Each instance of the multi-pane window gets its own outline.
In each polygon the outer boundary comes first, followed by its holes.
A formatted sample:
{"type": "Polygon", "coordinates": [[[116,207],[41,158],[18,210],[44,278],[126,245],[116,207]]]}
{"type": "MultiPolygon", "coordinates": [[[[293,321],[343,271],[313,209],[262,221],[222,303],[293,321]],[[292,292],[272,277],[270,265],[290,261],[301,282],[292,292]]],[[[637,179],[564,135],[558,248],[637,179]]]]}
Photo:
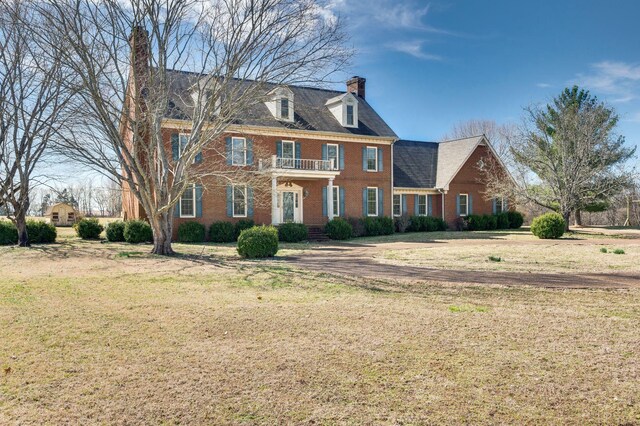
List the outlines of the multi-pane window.
{"type": "Polygon", "coordinates": [[[54,222],[58,222],[59,220],[59,213],[57,212],[53,212],[52,215],[52,221],[54,222]]]}
{"type": "Polygon", "coordinates": [[[182,195],[180,199],[180,217],[195,217],[195,186],[189,186],[182,195]]]}
{"type": "Polygon", "coordinates": [[[340,212],[339,193],[339,187],[334,185],[333,190],[333,216],[336,217],[340,216],[340,212]]]}
{"type": "Polygon", "coordinates": [[[505,202],[504,198],[500,197],[499,197],[495,199],[495,207],[496,205],[495,212],[497,213],[501,213],[505,211],[505,202]]]}
{"type": "Polygon", "coordinates": [[[378,216],[378,188],[372,187],[367,187],[367,212],[368,216],[378,216]]]}
{"type": "Polygon", "coordinates": [[[378,169],[378,149],[375,147],[367,147],[366,149],[367,161],[367,171],[377,171],[378,169]]]}
{"type": "Polygon", "coordinates": [[[467,216],[468,214],[468,194],[460,194],[459,197],[459,208],[460,216],[467,216]]]}
{"type": "Polygon", "coordinates": [[[246,165],[246,139],[239,137],[232,137],[232,165],[242,166],[246,165]]]}
{"type": "Polygon", "coordinates": [[[425,216],[427,215],[427,196],[425,195],[418,195],[418,215],[425,216]]]}
{"type": "Polygon", "coordinates": [[[189,135],[187,134],[180,134],[179,137],[179,158],[182,157],[183,153],[185,150],[189,139],[189,135]]]}
{"type": "Polygon", "coordinates": [[[400,216],[402,215],[401,196],[402,195],[398,195],[394,194],[393,197],[393,212],[394,216],[400,216]]]}
{"type": "Polygon", "coordinates": [[[72,222],[76,219],[75,218],[74,212],[68,212],[68,216],[67,220],[68,222],[72,222]]]}
{"type": "Polygon", "coordinates": [[[247,213],[246,208],[246,195],[247,191],[246,186],[240,185],[234,185],[232,193],[233,197],[232,203],[233,207],[233,217],[246,217],[247,213]]]}
{"type": "Polygon", "coordinates": [[[280,103],[280,118],[289,120],[289,99],[287,98],[281,98],[280,103]]]}
{"type": "Polygon", "coordinates": [[[282,157],[281,161],[282,163],[282,167],[289,168],[295,168],[295,143],[292,141],[282,141],[282,157]]]}
{"type": "Polygon", "coordinates": [[[347,104],[346,109],[346,122],[348,126],[353,126],[354,124],[354,106],[350,104],[347,104]]]}
{"type": "Polygon", "coordinates": [[[339,165],[339,148],[337,144],[328,144],[327,147],[327,160],[330,161],[331,167],[333,169],[338,169],[339,165]]]}

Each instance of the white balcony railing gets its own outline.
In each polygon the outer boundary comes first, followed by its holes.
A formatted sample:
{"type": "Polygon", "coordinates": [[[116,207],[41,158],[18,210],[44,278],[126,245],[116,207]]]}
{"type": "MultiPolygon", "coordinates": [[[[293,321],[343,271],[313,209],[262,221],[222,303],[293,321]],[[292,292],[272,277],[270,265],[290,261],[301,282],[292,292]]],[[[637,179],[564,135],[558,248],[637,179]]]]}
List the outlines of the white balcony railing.
{"type": "Polygon", "coordinates": [[[287,169],[313,171],[332,171],[339,170],[334,160],[299,159],[284,158],[272,156],[272,168],[277,169],[287,169]]]}

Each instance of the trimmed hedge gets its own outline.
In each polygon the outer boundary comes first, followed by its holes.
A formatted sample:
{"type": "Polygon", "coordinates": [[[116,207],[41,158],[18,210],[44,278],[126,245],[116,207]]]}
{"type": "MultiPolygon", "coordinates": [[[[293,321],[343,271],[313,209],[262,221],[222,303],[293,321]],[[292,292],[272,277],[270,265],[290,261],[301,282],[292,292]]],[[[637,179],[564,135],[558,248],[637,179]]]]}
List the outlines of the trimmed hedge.
{"type": "Polygon", "coordinates": [[[108,241],[113,242],[121,242],[125,241],[124,233],[125,227],[125,222],[121,221],[115,221],[109,223],[106,228],[106,236],[108,241]]]}
{"type": "Polygon", "coordinates": [[[351,224],[345,220],[341,218],[335,218],[328,222],[325,227],[325,232],[330,239],[335,240],[343,240],[350,239],[353,235],[353,228],[351,224]]]}
{"type": "Polygon", "coordinates": [[[57,232],[56,228],[53,224],[43,221],[27,220],[26,224],[29,241],[29,243],[34,244],[39,244],[54,243],[57,236],[57,232]]]}
{"type": "Polygon", "coordinates": [[[413,232],[426,232],[443,231],[447,229],[447,225],[445,221],[439,218],[434,217],[430,216],[411,216],[409,219],[409,224],[408,231],[413,232]]]}
{"type": "Polygon", "coordinates": [[[275,227],[262,225],[243,230],[240,234],[237,245],[237,251],[242,257],[249,258],[262,258],[275,256],[278,250],[278,231],[275,227]]]}
{"type": "Polygon", "coordinates": [[[410,225],[410,219],[409,215],[405,214],[402,214],[402,215],[394,218],[395,231],[400,233],[404,233],[407,232],[410,225]]]}
{"type": "Polygon", "coordinates": [[[308,239],[308,230],[307,226],[301,223],[284,223],[278,226],[278,236],[280,241],[293,243],[298,242],[304,241],[308,239]]]}
{"type": "Polygon", "coordinates": [[[508,213],[504,212],[495,215],[497,228],[495,229],[509,229],[510,225],[508,213]]]}
{"type": "Polygon", "coordinates": [[[361,237],[366,235],[366,232],[364,223],[364,219],[359,217],[350,217],[345,220],[351,225],[352,229],[352,237],[361,237]]]}
{"type": "Polygon", "coordinates": [[[522,213],[515,211],[508,211],[507,213],[509,221],[509,227],[512,229],[517,229],[521,227],[523,225],[524,221],[524,217],[522,213]]]}
{"type": "Polygon", "coordinates": [[[235,239],[237,240],[242,231],[246,229],[249,229],[255,226],[255,224],[253,220],[249,219],[243,219],[235,223],[234,227],[235,235],[235,239]]]}
{"type": "Polygon", "coordinates": [[[223,221],[214,222],[210,227],[209,232],[209,237],[212,242],[223,243],[232,242],[236,241],[236,234],[234,224],[230,222],[223,221]]]}
{"type": "Polygon", "coordinates": [[[73,225],[77,235],[78,236],[83,239],[99,239],[102,232],[104,228],[99,222],[97,218],[82,218],[73,225]]]}
{"type": "Polygon", "coordinates": [[[393,221],[390,217],[386,217],[367,217],[363,218],[364,229],[365,231],[365,236],[369,236],[390,235],[394,233],[394,229],[395,227],[393,221]]]}
{"type": "Polygon", "coordinates": [[[9,221],[5,220],[0,220],[0,245],[12,245],[17,244],[18,240],[18,234],[17,229],[13,223],[9,221]]]}
{"type": "Polygon", "coordinates": [[[180,224],[178,228],[178,241],[185,243],[197,243],[204,242],[205,238],[206,231],[206,227],[202,224],[198,222],[194,221],[188,221],[180,224]]]}
{"type": "Polygon", "coordinates": [[[125,222],[125,228],[123,234],[126,242],[131,243],[153,242],[153,234],[151,226],[145,221],[141,220],[133,220],[125,222]]]}
{"type": "Polygon", "coordinates": [[[566,225],[564,218],[559,214],[554,212],[550,212],[537,217],[533,221],[531,227],[531,232],[540,239],[556,239],[561,237],[564,233],[566,225]]]}

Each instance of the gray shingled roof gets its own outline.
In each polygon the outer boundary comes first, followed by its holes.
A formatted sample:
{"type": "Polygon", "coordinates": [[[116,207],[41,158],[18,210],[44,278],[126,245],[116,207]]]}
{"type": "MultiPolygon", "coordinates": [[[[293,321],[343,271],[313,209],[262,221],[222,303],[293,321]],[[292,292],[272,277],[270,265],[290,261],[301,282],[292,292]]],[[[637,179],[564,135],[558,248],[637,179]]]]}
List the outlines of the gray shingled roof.
{"type": "MultiPolygon", "coordinates": [[[[336,119],[325,104],[327,100],[345,93],[339,91],[291,85],[287,87],[294,93],[294,123],[289,123],[277,120],[270,112],[266,105],[260,102],[250,108],[236,124],[263,126],[275,128],[341,133],[357,135],[397,138],[396,134],[364,99],[354,94],[358,100],[358,128],[351,128],[343,127],[336,119]]],[[[171,83],[170,108],[167,114],[168,118],[185,119],[189,117],[189,108],[183,100],[190,99],[190,89],[202,76],[198,74],[179,71],[169,70],[168,77],[171,83]]],[[[264,84],[264,91],[265,95],[278,86],[274,84],[264,84]]],[[[237,84],[258,84],[252,81],[238,79],[237,84]]]]}
{"type": "Polygon", "coordinates": [[[468,138],[446,141],[440,143],[400,140],[394,144],[394,187],[403,188],[446,188],[455,175],[476,147],[485,136],[476,136],[468,138]]]}

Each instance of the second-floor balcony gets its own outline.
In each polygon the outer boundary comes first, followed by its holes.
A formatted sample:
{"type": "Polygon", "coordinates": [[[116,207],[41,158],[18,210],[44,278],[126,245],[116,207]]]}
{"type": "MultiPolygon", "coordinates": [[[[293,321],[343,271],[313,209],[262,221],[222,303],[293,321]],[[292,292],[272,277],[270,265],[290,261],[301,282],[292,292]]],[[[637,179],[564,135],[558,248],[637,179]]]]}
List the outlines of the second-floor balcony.
{"type": "Polygon", "coordinates": [[[340,174],[339,167],[334,160],[305,159],[287,158],[279,157],[275,155],[272,155],[270,167],[273,172],[278,175],[297,177],[328,177],[340,174]]]}

